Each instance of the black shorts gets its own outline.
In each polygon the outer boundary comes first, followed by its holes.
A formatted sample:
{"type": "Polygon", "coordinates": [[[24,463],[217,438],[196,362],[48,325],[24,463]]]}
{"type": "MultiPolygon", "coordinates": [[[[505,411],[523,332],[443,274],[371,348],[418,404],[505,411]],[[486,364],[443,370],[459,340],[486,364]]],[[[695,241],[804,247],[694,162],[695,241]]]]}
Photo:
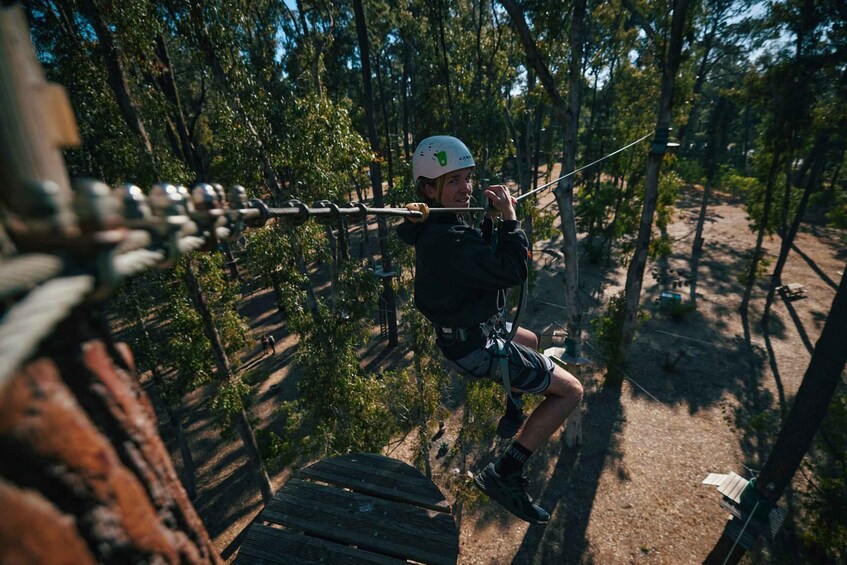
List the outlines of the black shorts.
{"type": "MultiPolygon", "coordinates": [[[[505,345],[505,352],[508,362],[510,381],[512,387],[527,393],[543,393],[549,386],[554,366],[551,359],[523,345],[508,341],[505,345]]],[[[502,385],[502,379],[497,375],[495,363],[499,362],[496,356],[497,344],[490,340],[487,346],[476,350],[456,360],[450,361],[453,366],[461,373],[475,378],[488,378],[502,385]]]]}

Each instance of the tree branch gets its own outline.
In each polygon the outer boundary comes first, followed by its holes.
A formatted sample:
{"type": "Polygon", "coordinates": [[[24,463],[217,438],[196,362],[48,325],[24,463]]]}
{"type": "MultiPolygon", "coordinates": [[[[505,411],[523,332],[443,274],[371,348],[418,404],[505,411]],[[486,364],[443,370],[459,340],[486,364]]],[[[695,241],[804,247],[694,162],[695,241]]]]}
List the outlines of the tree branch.
{"type": "Polygon", "coordinates": [[[560,93],[548,68],[542,59],[536,43],[524,18],[522,10],[513,0],[500,0],[507,11],[523,44],[529,66],[535,70],[539,79],[553,102],[553,106],[560,118],[564,119],[563,113],[565,112],[566,104],[560,93]]]}
{"type": "Polygon", "coordinates": [[[621,0],[623,5],[631,14],[650,40],[656,45],[660,44],[658,36],[646,18],[633,3],[632,0],[621,0]]]}

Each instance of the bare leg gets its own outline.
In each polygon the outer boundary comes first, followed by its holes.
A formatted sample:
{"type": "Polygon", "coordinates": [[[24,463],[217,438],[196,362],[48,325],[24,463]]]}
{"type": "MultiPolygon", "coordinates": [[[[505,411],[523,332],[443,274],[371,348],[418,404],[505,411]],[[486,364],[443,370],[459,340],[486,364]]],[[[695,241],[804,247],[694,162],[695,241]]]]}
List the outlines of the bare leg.
{"type": "Polygon", "coordinates": [[[583,391],[582,386],[574,376],[559,366],[555,364],[550,385],[544,393],[545,399],[531,414],[516,437],[516,441],[531,451],[535,451],[562,425],[569,415],[581,402],[583,391]]]}
{"type": "Polygon", "coordinates": [[[536,350],[538,346],[538,338],[535,333],[520,326],[512,340],[514,342],[525,346],[531,349],[536,350]]]}

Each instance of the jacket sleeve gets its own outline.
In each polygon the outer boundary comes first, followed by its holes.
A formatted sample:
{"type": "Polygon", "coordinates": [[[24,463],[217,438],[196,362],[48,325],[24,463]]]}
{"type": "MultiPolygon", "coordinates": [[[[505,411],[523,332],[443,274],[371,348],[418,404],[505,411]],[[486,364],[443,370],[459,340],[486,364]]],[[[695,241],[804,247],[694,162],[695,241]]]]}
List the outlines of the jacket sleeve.
{"type": "Polygon", "coordinates": [[[490,247],[479,230],[469,229],[450,233],[454,240],[448,243],[452,249],[446,253],[446,267],[457,273],[456,284],[483,290],[496,290],[518,285],[527,278],[528,241],[517,220],[506,220],[500,224],[497,248],[492,255],[490,247]]]}

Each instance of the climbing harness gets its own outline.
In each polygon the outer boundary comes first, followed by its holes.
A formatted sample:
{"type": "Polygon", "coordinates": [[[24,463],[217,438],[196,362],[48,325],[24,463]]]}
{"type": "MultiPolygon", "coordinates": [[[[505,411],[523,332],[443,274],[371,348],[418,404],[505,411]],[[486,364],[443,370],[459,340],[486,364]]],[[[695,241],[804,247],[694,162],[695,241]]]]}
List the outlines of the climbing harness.
{"type": "MultiPolygon", "coordinates": [[[[359,218],[369,215],[403,217],[410,221],[424,221],[433,213],[467,214],[485,212],[485,208],[430,208],[424,203],[411,203],[402,208],[372,208],[359,201],[340,206],[323,200],[312,206],[298,200],[289,200],[280,207],[270,207],[260,199],[247,199],[244,188],[235,184],[226,192],[218,185],[196,185],[193,190],[160,182],[148,197],[136,186],[127,184],[112,190],[102,182],[79,179],[70,199],[50,181],[31,182],[27,187],[30,198],[44,204],[36,208],[15,210],[18,220],[10,234],[18,246],[19,253],[14,261],[6,259],[0,265],[0,292],[8,298],[24,295],[17,307],[23,309],[29,304],[44,305],[40,293],[26,291],[53,281],[73,286],[74,292],[64,292],[67,300],[61,311],[66,313],[84,302],[99,299],[127,278],[144,270],[171,266],[179,256],[200,249],[215,249],[218,241],[236,238],[249,229],[262,227],[272,219],[296,226],[311,218],[322,218],[339,223],[344,215],[359,218]],[[50,226],[64,235],[60,238],[37,236],[50,226]],[[52,264],[39,267],[38,259],[50,255],[52,264]],[[76,274],[89,274],[85,284],[76,284],[76,274]]],[[[28,357],[65,316],[45,317],[43,324],[30,324],[31,333],[23,344],[16,340],[24,324],[9,311],[0,327],[0,388],[23,357],[28,357]]],[[[495,338],[499,369],[508,393],[508,363],[505,357],[505,344],[514,337],[526,294],[525,282],[521,287],[521,296],[511,329],[498,329],[495,338]]],[[[589,164],[519,197],[519,201],[565,178],[627,149],[649,137],[645,136],[589,164]]]]}

